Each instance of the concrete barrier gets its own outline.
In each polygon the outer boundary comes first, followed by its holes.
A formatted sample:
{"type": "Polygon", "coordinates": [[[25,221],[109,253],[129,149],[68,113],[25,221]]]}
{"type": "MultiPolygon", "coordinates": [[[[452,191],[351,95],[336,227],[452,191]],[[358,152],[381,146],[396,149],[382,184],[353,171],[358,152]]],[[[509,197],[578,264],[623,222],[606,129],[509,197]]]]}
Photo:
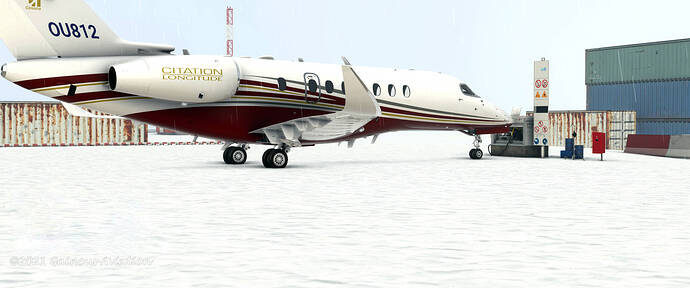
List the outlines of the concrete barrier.
{"type": "Polygon", "coordinates": [[[669,135],[645,135],[633,134],[628,136],[626,147],[624,151],[626,153],[640,154],[658,156],[666,156],[669,147],[670,137],[669,135]]]}
{"type": "Polygon", "coordinates": [[[641,154],[655,156],[679,158],[690,158],[690,135],[643,135],[633,134],[628,137],[625,153],[641,154]]]}
{"type": "Polygon", "coordinates": [[[666,157],[682,158],[686,158],[686,159],[690,158],[690,135],[675,135],[671,136],[668,153],[667,153],[666,157]]]}

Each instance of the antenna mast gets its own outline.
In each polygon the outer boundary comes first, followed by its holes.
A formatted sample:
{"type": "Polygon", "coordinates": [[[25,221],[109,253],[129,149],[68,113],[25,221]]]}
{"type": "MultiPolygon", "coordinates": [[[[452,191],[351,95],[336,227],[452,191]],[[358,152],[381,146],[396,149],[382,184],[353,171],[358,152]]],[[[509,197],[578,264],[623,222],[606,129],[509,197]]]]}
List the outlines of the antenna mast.
{"type": "Polygon", "coordinates": [[[234,11],[232,7],[227,5],[226,16],[226,55],[230,56],[234,56],[234,33],[233,29],[234,23],[234,11]]]}

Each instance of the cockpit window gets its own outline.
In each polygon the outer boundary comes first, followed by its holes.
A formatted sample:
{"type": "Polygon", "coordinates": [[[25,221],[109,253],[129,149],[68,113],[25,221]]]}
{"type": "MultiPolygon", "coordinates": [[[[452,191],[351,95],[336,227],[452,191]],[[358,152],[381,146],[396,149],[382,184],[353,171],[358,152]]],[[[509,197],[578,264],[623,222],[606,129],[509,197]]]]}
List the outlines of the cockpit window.
{"type": "Polygon", "coordinates": [[[467,96],[479,98],[481,98],[475,94],[466,84],[460,84],[460,88],[463,94],[467,96]]]}

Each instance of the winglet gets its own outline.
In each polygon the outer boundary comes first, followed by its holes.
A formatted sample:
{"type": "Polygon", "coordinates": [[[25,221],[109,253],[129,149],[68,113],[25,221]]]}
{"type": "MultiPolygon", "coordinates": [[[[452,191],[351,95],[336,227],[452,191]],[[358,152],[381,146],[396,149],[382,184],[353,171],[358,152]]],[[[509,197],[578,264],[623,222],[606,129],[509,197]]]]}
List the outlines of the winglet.
{"type": "Polygon", "coordinates": [[[372,93],[368,89],[361,79],[354,70],[349,61],[344,57],[342,57],[345,64],[342,68],[346,94],[346,104],[343,112],[368,116],[377,117],[381,116],[381,109],[372,93]]]}

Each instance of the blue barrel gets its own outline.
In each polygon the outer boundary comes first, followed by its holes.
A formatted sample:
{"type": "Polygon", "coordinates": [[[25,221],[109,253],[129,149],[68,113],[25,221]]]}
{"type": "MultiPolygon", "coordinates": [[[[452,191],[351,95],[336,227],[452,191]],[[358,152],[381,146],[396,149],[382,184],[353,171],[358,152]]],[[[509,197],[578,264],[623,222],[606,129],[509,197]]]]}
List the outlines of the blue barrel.
{"type": "Polygon", "coordinates": [[[584,155],[584,146],[582,145],[576,145],[575,148],[575,159],[583,159],[584,155]]]}
{"type": "Polygon", "coordinates": [[[568,138],[566,139],[565,140],[565,150],[568,151],[573,151],[574,149],[574,138],[568,138]]]}
{"type": "Polygon", "coordinates": [[[562,151],[561,152],[561,158],[565,158],[569,159],[572,158],[573,154],[573,151],[570,151],[564,150],[562,151]]]}

